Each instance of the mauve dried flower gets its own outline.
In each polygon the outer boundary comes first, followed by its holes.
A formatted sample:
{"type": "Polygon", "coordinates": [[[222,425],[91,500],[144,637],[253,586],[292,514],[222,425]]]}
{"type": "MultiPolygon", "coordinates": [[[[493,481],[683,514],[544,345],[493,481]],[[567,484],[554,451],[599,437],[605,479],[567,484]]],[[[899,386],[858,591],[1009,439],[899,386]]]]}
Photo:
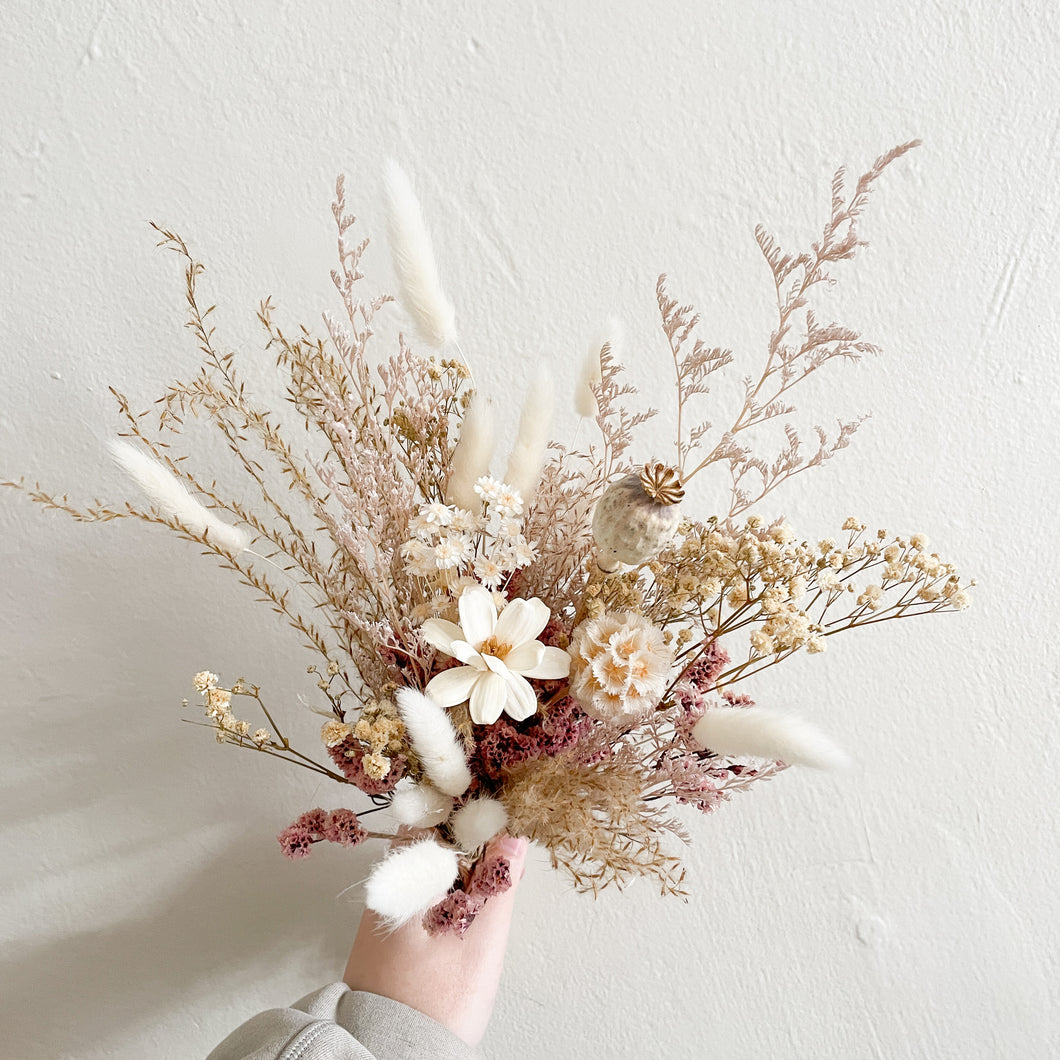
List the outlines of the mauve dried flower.
{"type": "Polygon", "coordinates": [[[495,852],[488,851],[475,865],[466,888],[471,895],[484,899],[506,892],[512,886],[511,863],[507,857],[495,852]]]}
{"type": "Polygon", "coordinates": [[[425,932],[431,936],[450,934],[462,937],[471,925],[485,904],[485,898],[470,895],[458,887],[425,913],[422,922],[425,932]]]}
{"type": "Polygon", "coordinates": [[[298,825],[291,825],[277,836],[283,855],[293,860],[297,860],[309,856],[314,839],[309,829],[298,825]]]}
{"type": "Polygon", "coordinates": [[[338,808],[327,814],[321,832],[325,840],[345,846],[357,845],[367,839],[367,832],[360,823],[357,815],[354,811],[343,808],[338,808]]]}

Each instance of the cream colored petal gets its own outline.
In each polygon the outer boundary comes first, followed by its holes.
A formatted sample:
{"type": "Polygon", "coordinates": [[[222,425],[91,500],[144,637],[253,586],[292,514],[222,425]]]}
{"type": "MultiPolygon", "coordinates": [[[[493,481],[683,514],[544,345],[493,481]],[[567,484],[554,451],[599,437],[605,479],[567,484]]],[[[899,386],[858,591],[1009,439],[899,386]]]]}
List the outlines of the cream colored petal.
{"type": "Polygon", "coordinates": [[[486,654],[480,657],[486,668],[493,673],[505,678],[509,676],[509,668],[505,662],[494,656],[486,654]]]}
{"type": "Polygon", "coordinates": [[[473,688],[478,680],[483,676],[481,672],[469,666],[460,666],[443,671],[434,677],[426,686],[425,693],[443,707],[455,706],[468,700],[473,688]]]}
{"type": "Polygon", "coordinates": [[[539,679],[552,680],[560,679],[569,675],[571,664],[571,656],[562,649],[554,647],[544,647],[541,659],[535,667],[527,669],[511,666],[511,655],[516,653],[510,653],[507,661],[511,667],[526,676],[539,679]]]}
{"type": "Polygon", "coordinates": [[[533,688],[523,678],[513,674],[507,685],[507,699],[504,709],[514,720],[520,721],[531,716],[538,711],[538,703],[533,688]]]}
{"type": "Polygon", "coordinates": [[[471,693],[469,704],[472,721],[477,724],[492,724],[500,717],[508,697],[508,684],[503,676],[494,672],[479,677],[471,693]]]}
{"type": "Polygon", "coordinates": [[[483,587],[475,586],[465,589],[460,598],[458,606],[460,615],[460,622],[464,639],[474,646],[478,646],[492,635],[497,622],[497,611],[491,593],[483,587]]]}
{"type": "Polygon", "coordinates": [[[494,634],[498,641],[515,646],[537,639],[549,621],[550,613],[546,604],[537,599],[515,599],[505,607],[496,623],[494,634]]]}
{"type": "Polygon", "coordinates": [[[423,636],[432,646],[446,654],[452,655],[451,647],[453,640],[464,640],[463,630],[455,623],[441,619],[427,619],[420,628],[423,636]]]}
{"type": "Polygon", "coordinates": [[[477,670],[482,671],[486,668],[481,656],[468,642],[462,639],[457,639],[452,642],[450,654],[461,662],[472,667],[477,670]]]}
{"type": "Polygon", "coordinates": [[[516,673],[526,674],[533,670],[540,665],[545,656],[545,646],[536,640],[532,640],[518,645],[505,656],[504,663],[510,670],[516,673]]]}

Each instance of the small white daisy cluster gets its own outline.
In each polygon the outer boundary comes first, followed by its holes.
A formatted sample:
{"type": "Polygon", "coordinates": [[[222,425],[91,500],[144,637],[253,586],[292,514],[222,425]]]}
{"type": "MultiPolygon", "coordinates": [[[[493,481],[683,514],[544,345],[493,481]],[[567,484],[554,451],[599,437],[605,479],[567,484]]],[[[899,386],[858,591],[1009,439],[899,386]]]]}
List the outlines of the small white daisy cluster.
{"type": "Polygon", "coordinates": [[[483,500],[483,509],[480,514],[439,502],[424,505],[408,525],[412,536],[401,548],[408,573],[450,585],[462,577],[471,577],[490,590],[500,588],[512,572],[530,565],[537,554],[521,533],[523,499],[517,490],[489,477],[482,477],[476,482],[475,491],[483,500]]]}

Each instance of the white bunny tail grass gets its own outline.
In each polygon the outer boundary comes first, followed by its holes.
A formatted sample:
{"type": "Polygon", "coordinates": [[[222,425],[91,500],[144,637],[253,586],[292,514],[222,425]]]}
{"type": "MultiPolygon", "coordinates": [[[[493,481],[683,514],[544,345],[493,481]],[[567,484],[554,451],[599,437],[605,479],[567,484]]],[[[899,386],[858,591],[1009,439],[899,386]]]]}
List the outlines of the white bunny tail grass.
{"type": "Polygon", "coordinates": [[[391,797],[390,810],[398,823],[413,828],[424,828],[433,827],[447,820],[452,810],[453,798],[441,792],[429,783],[420,783],[405,787],[399,786],[391,797]]]}
{"type": "Polygon", "coordinates": [[[446,502],[474,512],[480,510],[482,499],[473,489],[478,479],[489,474],[489,467],[495,444],[494,424],[489,400],[476,390],[461,423],[459,438],[452,457],[450,475],[446,489],[446,502]]]}
{"type": "Polygon", "coordinates": [[[482,797],[468,802],[453,815],[451,826],[456,843],[463,852],[470,853],[476,851],[495,835],[506,827],[508,820],[508,814],[503,804],[494,798],[482,797]]]}
{"type": "Polygon", "coordinates": [[[442,846],[430,838],[393,850],[374,867],[366,883],[366,905],[391,926],[395,928],[424,913],[444,897],[459,873],[458,856],[456,849],[442,846]]]}
{"type": "Polygon", "coordinates": [[[250,538],[245,532],[222,521],[192,496],[181,481],[155,458],[125,441],[111,440],[107,446],[115,461],[136,483],[157,509],[164,515],[175,519],[193,533],[205,536],[210,543],[219,546],[231,554],[236,554],[250,547],[250,538]]]}
{"type": "Polygon", "coordinates": [[[583,363],[581,375],[575,393],[575,410],[582,418],[595,419],[598,412],[598,403],[592,386],[601,384],[602,378],[601,354],[607,350],[613,357],[619,357],[624,330],[621,321],[613,317],[608,319],[605,326],[593,337],[583,363]]]}
{"type": "Polygon", "coordinates": [[[396,700],[413,748],[432,784],[443,794],[459,797],[470,786],[472,778],[462,743],[445,710],[433,700],[415,689],[403,688],[397,691],[396,700]]]}
{"type": "Polygon", "coordinates": [[[407,175],[395,161],[388,159],[384,171],[384,183],[389,241],[399,284],[402,304],[413,319],[420,337],[434,348],[456,339],[454,307],[442,290],[430,239],[419,204],[407,175]]]}
{"type": "Polygon", "coordinates": [[[533,499],[540,479],[548,442],[548,435],[553,409],[553,383],[551,373],[543,363],[534,373],[524,404],[515,441],[504,477],[504,482],[518,491],[528,506],[533,499]]]}
{"type": "Polygon", "coordinates": [[[751,756],[822,769],[840,769],[849,766],[849,757],[833,741],[814,725],[802,718],[761,707],[735,708],[709,708],[693,728],[692,735],[703,747],[725,756],[751,756]]]}

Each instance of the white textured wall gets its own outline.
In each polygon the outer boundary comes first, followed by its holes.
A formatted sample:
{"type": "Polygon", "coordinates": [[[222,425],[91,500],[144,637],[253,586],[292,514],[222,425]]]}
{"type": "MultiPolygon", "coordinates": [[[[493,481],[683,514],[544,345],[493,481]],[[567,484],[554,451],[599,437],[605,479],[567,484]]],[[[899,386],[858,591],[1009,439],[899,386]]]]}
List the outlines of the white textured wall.
{"type": "MultiPolygon", "coordinates": [[[[693,826],[690,903],[662,901],[642,887],[592,903],[537,863],[526,877],[505,986],[485,1053],[497,1057],[1041,1057],[1057,1055],[1056,643],[1057,263],[1060,16],[1052,3],[775,2],[345,3],[8,0],[4,7],[0,150],[0,473],[25,472],[84,500],[124,493],[100,447],[118,425],[107,383],[146,403],[196,359],[182,324],[179,265],[154,249],[147,218],[175,226],[209,265],[206,282],[227,344],[253,355],[257,299],[272,292],[290,321],[333,307],[329,194],[340,170],[369,235],[381,234],[379,164],[391,152],[415,172],[479,379],[513,410],[532,358],[548,357],[566,384],[591,329],[609,312],[626,318],[635,372],[659,401],[665,362],[652,291],[659,270],[704,313],[704,334],[753,365],[772,327],[770,279],[750,235],[760,219],[791,244],[812,238],[825,218],[831,169],[866,167],[881,150],[916,135],[926,143],[884,178],[863,229],[872,244],[836,306],[887,350],[880,361],[836,373],[807,395],[822,418],[872,408],[874,416],[842,459],[773,499],[807,536],[826,536],[851,512],[889,529],[922,530],[980,584],[973,612],[857,634],[759,687],[760,701],[795,706],[838,735],[860,764],[841,779],[792,772],[693,826]]],[[[0,1054],[18,1059],[196,1057],[257,1008],[284,1003],[338,974],[360,908],[333,896],[365,873],[366,857],[328,849],[301,866],[282,861],[271,838],[297,811],[339,796],[179,723],[189,673],[205,666],[251,677],[293,705],[304,657],[263,608],[180,543],[138,525],[83,527],[0,495],[0,940],[0,1054]]],[[[706,483],[695,501],[705,516],[721,483],[706,483]]],[[[386,283],[389,265],[378,246],[369,264],[386,283]]]]}

